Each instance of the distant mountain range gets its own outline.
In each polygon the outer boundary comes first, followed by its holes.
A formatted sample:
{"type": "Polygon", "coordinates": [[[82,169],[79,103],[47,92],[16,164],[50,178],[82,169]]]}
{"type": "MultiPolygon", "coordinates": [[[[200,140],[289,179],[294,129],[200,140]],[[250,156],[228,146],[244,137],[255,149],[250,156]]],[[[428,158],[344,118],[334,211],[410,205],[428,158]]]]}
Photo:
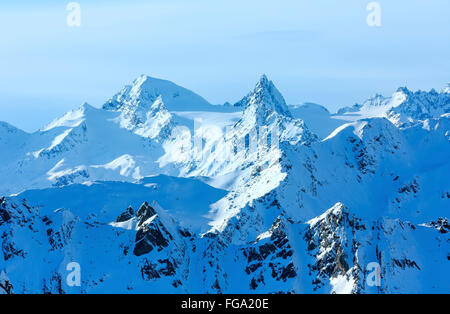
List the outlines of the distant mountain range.
{"type": "Polygon", "coordinates": [[[86,104],[53,121],[35,133],[27,133],[0,121],[0,192],[0,293],[388,293],[450,292],[450,245],[448,215],[450,202],[450,89],[411,92],[403,86],[390,97],[377,95],[360,104],[344,108],[333,114],[319,104],[288,105],[273,83],[264,74],[249,94],[235,104],[213,105],[193,92],[168,81],[142,76],[116,94],[99,109],[86,104]],[[81,286],[71,286],[66,282],[67,264],[77,262],[81,268],[81,286]]]}

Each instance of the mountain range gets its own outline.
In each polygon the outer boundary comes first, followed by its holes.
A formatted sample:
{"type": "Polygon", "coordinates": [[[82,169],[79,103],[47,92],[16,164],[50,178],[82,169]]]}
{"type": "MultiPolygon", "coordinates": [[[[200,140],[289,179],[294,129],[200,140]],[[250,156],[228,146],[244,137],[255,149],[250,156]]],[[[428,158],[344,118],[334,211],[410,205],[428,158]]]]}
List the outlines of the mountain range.
{"type": "Polygon", "coordinates": [[[85,103],[33,133],[27,133],[5,122],[0,122],[0,202],[0,293],[397,293],[450,293],[450,245],[448,215],[450,201],[450,86],[440,91],[411,91],[402,86],[390,97],[375,95],[363,103],[343,108],[332,114],[325,107],[312,103],[289,106],[272,81],[263,74],[253,90],[235,104],[213,105],[197,94],[171,82],[142,75],[98,108],[85,103]],[[74,262],[80,265],[81,285],[69,286],[67,265],[74,262]]]}

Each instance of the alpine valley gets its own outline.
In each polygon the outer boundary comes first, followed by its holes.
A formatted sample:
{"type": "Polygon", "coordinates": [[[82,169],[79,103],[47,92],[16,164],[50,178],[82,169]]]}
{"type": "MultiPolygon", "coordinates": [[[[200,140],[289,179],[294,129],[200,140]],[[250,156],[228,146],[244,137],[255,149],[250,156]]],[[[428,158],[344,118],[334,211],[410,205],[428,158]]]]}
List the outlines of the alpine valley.
{"type": "Polygon", "coordinates": [[[252,91],[235,104],[214,105],[195,93],[168,81],[141,76],[97,108],[85,103],[33,133],[27,133],[5,122],[0,125],[0,293],[375,293],[450,293],[450,225],[448,221],[450,202],[450,85],[440,91],[411,91],[403,86],[390,97],[376,95],[363,103],[341,109],[334,115],[318,104],[288,105],[273,83],[263,75],[252,91]],[[79,264],[79,284],[71,284],[71,267],[79,264]]]}

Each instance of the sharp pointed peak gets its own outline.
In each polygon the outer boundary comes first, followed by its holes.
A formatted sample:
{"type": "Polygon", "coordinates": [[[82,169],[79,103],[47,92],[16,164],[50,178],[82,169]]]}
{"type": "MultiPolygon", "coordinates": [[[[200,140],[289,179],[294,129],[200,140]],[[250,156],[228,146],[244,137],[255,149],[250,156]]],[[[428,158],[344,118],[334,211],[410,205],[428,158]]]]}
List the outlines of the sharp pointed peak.
{"type": "Polygon", "coordinates": [[[271,81],[269,80],[266,74],[262,74],[260,77],[259,82],[262,83],[267,83],[271,81]]]}
{"type": "Polygon", "coordinates": [[[267,76],[264,73],[260,78],[255,87],[253,91],[251,92],[239,102],[234,106],[239,106],[247,108],[257,105],[259,109],[265,108],[262,110],[271,110],[283,115],[291,116],[290,112],[286,103],[283,97],[279,91],[275,86],[272,81],[269,80],[267,76]]]}
{"type": "Polygon", "coordinates": [[[151,106],[151,110],[154,111],[158,111],[163,110],[167,111],[167,109],[164,102],[163,98],[160,94],[156,99],[151,106]]]}
{"type": "Polygon", "coordinates": [[[259,88],[263,87],[266,88],[276,88],[273,82],[268,78],[266,74],[262,74],[259,79],[257,83],[256,84],[255,91],[259,88]]]}
{"type": "Polygon", "coordinates": [[[408,94],[412,92],[405,86],[401,87],[399,87],[396,92],[398,93],[400,92],[406,94],[408,94]]]}
{"type": "Polygon", "coordinates": [[[79,125],[86,120],[88,116],[95,116],[103,110],[94,107],[87,102],[83,102],[78,108],[70,110],[63,115],[55,119],[44,127],[40,129],[41,132],[45,132],[53,128],[64,126],[62,127],[71,127],[69,128],[75,127],[79,125]]]}
{"type": "Polygon", "coordinates": [[[163,104],[164,103],[162,95],[159,95],[156,99],[154,103],[162,103],[163,104]]]}
{"type": "Polygon", "coordinates": [[[89,104],[90,103],[84,102],[80,105],[79,109],[84,110],[82,111],[91,110],[95,110],[96,108],[89,104]]]}

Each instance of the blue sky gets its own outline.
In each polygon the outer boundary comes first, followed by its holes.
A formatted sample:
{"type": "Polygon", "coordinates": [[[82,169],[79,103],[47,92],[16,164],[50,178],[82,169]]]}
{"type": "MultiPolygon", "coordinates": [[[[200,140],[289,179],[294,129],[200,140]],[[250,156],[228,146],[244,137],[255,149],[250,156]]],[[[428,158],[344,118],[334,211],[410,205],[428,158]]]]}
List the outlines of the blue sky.
{"type": "Polygon", "coordinates": [[[339,107],[361,101],[375,93],[391,94],[397,87],[406,85],[412,89],[441,89],[450,79],[450,0],[381,0],[382,27],[369,27],[366,23],[368,0],[319,0],[315,1],[295,0],[223,0],[77,1],[81,6],[81,28],[71,28],[66,25],[66,6],[70,1],[1,1],[0,10],[0,119],[29,131],[36,130],[55,117],[85,101],[98,107],[123,86],[141,74],[168,79],[198,93],[213,103],[235,102],[248,92],[263,72],[271,78],[290,104],[310,101],[322,104],[334,111],[339,107]]]}

